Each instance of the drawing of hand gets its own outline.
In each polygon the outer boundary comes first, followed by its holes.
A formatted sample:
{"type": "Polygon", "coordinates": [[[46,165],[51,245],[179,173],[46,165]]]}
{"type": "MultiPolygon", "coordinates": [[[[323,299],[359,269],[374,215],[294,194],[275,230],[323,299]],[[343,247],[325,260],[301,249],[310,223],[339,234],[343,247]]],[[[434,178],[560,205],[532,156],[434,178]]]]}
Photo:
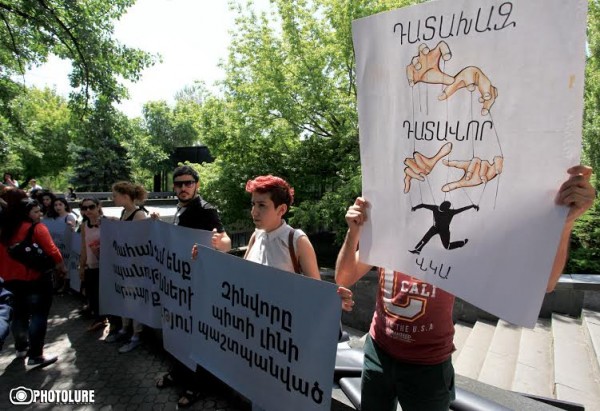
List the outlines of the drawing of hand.
{"type": "Polygon", "coordinates": [[[404,170],[405,175],[404,182],[404,193],[409,193],[411,186],[411,179],[416,179],[423,182],[425,180],[424,176],[428,175],[432,170],[440,159],[449,154],[452,149],[452,143],[448,142],[442,146],[435,156],[431,157],[427,157],[418,152],[414,152],[413,157],[405,159],[404,164],[407,166],[404,170]]]}
{"type": "Polygon", "coordinates": [[[440,59],[447,61],[451,59],[452,55],[448,46],[443,40],[437,44],[435,48],[431,50],[424,43],[419,46],[419,54],[413,57],[410,64],[407,67],[407,74],[408,82],[411,87],[420,82],[435,84],[442,84],[449,85],[454,82],[454,78],[440,70],[440,59]]]}
{"type": "Polygon", "coordinates": [[[498,95],[497,88],[492,85],[488,77],[477,67],[470,66],[460,71],[454,78],[454,82],[446,87],[438,99],[442,101],[450,97],[458,90],[466,87],[468,91],[473,92],[477,88],[480,94],[479,102],[483,103],[481,113],[484,116],[488,114],[498,95]]]}
{"type": "Polygon", "coordinates": [[[442,192],[448,192],[461,187],[473,187],[489,181],[493,179],[498,175],[502,173],[503,163],[503,156],[495,156],[492,163],[485,160],[475,157],[469,161],[453,161],[443,160],[443,164],[449,167],[453,167],[464,170],[464,174],[459,180],[446,184],[442,188],[442,192]]]}

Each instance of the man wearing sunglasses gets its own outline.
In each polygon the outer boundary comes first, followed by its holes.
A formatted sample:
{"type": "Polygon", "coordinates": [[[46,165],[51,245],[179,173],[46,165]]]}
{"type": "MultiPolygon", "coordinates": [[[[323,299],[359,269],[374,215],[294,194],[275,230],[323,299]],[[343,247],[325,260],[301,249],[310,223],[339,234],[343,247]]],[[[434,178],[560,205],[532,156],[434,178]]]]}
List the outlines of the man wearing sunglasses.
{"type": "MultiPolygon", "coordinates": [[[[178,199],[177,210],[173,220],[173,224],[185,227],[213,231],[212,245],[215,249],[225,252],[231,250],[231,241],[225,231],[217,211],[215,207],[201,198],[198,194],[199,182],[199,175],[191,166],[180,166],[173,171],[173,183],[174,191],[178,199]]],[[[183,386],[185,390],[181,393],[178,403],[178,408],[188,408],[201,397],[201,389],[207,382],[214,379],[209,372],[199,367],[195,373],[173,357],[173,364],[169,372],[160,377],[156,383],[156,387],[160,389],[175,385],[183,386]]]]}
{"type": "Polygon", "coordinates": [[[174,191],[179,201],[173,224],[191,228],[213,231],[212,245],[215,249],[226,252],[231,249],[231,241],[224,229],[217,211],[215,207],[201,198],[198,194],[199,182],[199,175],[191,166],[180,166],[174,170],[173,177],[173,181],[174,191]]]}

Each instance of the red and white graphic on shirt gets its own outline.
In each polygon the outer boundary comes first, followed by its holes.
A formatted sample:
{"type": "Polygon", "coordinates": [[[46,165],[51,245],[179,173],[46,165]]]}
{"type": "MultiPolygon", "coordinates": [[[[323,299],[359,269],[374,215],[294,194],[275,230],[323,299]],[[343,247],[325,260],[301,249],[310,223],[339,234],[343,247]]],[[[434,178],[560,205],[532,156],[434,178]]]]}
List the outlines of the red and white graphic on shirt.
{"type": "Polygon", "coordinates": [[[380,284],[382,293],[383,307],[387,315],[404,321],[411,322],[417,320],[425,314],[429,297],[435,297],[436,287],[423,282],[407,280],[407,275],[403,278],[394,274],[394,271],[386,269],[381,277],[381,282],[380,284]]]}

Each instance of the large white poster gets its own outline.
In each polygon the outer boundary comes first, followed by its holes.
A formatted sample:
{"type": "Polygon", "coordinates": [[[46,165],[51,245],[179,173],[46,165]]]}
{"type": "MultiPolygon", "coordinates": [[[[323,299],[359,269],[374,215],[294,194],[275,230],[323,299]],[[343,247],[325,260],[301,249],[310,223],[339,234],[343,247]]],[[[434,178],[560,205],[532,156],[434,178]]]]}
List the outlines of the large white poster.
{"type": "Polygon", "coordinates": [[[100,312],[129,317],[152,327],[163,329],[163,342],[166,349],[190,368],[195,368],[195,364],[190,359],[190,336],[192,332],[193,317],[191,271],[191,251],[194,243],[209,245],[212,234],[207,231],[190,229],[152,220],[127,222],[104,220],[102,224],[100,266],[100,312]]]}
{"type": "Polygon", "coordinates": [[[160,230],[160,239],[172,250],[182,257],[180,268],[177,264],[171,268],[175,270],[169,281],[169,286],[161,289],[163,342],[164,347],[180,361],[192,370],[196,370],[196,363],[190,358],[194,348],[192,341],[192,337],[200,308],[196,306],[194,296],[205,293],[196,287],[192,279],[197,273],[194,268],[194,262],[190,260],[193,243],[207,246],[211,245],[212,233],[209,231],[187,228],[161,222],[159,226],[160,230]]]}
{"type": "Polygon", "coordinates": [[[356,58],[363,186],[363,195],[370,202],[369,219],[363,231],[360,246],[361,261],[394,269],[426,280],[498,316],[516,324],[532,326],[537,318],[567,210],[554,204],[554,197],[561,183],[567,178],[566,168],[579,163],[585,56],[586,0],[529,0],[525,1],[455,0],[430,2],[364,18],[353,22],[353,35],[356,58]]]}
{"type": "Polygon", "coordinates": [[[195,360],[233,388],[267,411],[284,409],[288,411],[329,410],[341,310],[341,303],[334,284],[312,279],[254,263],[200,246],[198,261],[194,263],[193,288],[203,292],[193,295],[193,303],[197,310],[193,347],[195,360]]]}

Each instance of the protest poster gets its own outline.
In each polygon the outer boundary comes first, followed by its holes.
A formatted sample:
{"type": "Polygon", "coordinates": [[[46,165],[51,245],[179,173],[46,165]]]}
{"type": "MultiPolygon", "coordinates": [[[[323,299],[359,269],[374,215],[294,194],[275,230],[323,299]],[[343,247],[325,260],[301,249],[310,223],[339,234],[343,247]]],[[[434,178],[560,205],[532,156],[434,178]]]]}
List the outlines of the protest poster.
{"type": "Polygon", "coordinates": [[[360,259],[367,263],[407,273],[440,287],[493,314],[518,325],[534,326],[541,306],[567,210],[554,204],[554,198],[570,167],[580,162],[586,32],[586,1],[538,0],[521,1],[462,0],[429,2],[367,17],[353,22],[353,39],[355,48],[363,192],[369,204],[369,217],[360,240],[360,259]]]}
{"type": "Polygon", "coordinates": [[[133,319],[151,327],[163,329],[163,342],[165,349],[191,368],[195,368],[195,364],[190,359],[190,336],[193,319],[191,271],[191,250],[195,243],[209,245],[212,233],[208,231],[191,229],[149,219],[129,222],[107,220],[102,221],[100,256],[100,309],[101,313],[118,315],[133,319]]]}
{"type": "Polygon", "coordinates": [[[212,232],[208,231],[183,227],[161,222],[159,226],[160,230],[160,238],[172,252],[174,256],[181,256],[181,267],[176,262],[172,267],[168,284],[161,288],[162,331],[164,348],[182,363],[192,370],[196,370],[196,364],[190,356],[195,348],[192,343],[192,337],[195,320],[199,307],[195,306],[194,296],[203,292],[203,290],[196,288],[192,281],[194,261],[190,261],[192,246],[195,244],[211,246],[212,232]]]}
{"type": "Polygon", "coordinates": [[[71,239],[70,234],[72,231],[72,227],[67,224],[65,219],[61,218],[44,218],[42,222],[46,225],[54,243],[60,251],[63,258],[66,262],[68,260],[70,251],[70,241],[71,239]]]}
{"type": "Polygon", "coordinates": [[[194,290],[202,290],[192,297],[196,322],[193,336],[194,360],[264,410],[329,410],[341,310],[341,302],[335,285],[251,262],[201,246],[198,259],[194,262],[192,280],[194,290]]]}

